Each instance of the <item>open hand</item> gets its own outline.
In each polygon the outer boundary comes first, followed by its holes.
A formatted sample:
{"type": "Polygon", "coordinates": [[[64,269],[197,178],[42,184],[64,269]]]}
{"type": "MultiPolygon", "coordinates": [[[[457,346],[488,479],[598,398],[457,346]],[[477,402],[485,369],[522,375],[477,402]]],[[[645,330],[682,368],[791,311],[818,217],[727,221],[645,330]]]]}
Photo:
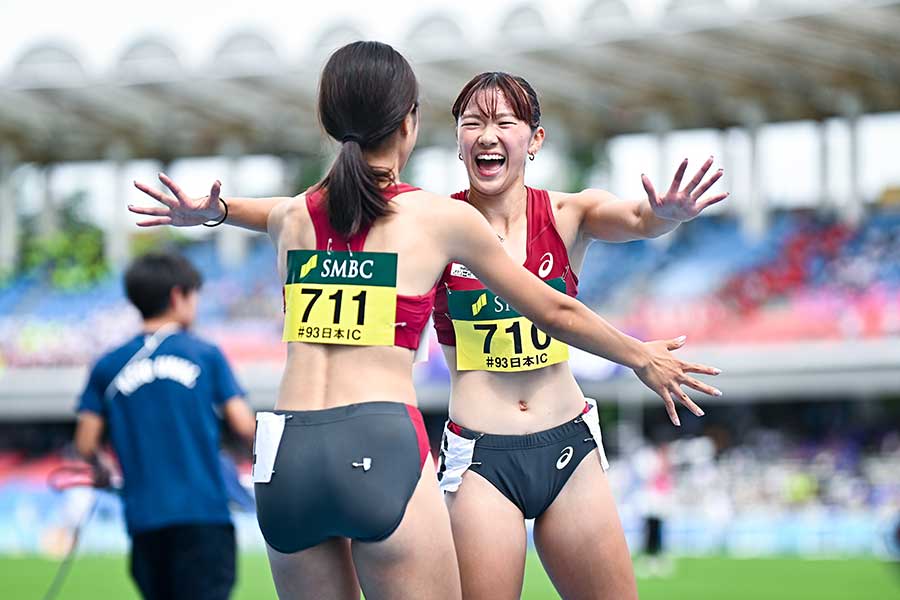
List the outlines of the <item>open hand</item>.
{"type": "Polygon", "coordinates": [[[662,197],[657,194],[650,180],[646,175],[642,175],[642,182],[654,214],[663,219],[672,220],[681,222],[691,220],[697,216],[706,208],[725,199],[730,193],[722,193],[706,198],[701,198],[706,191],[724,174],[723,169],[719,169],[705,181],[702,181],[714,162],[711,156],[682,190],[681,185],[688,163],[688,159],[684,159],[677,170],[669,189],[662,197]]]}
{"type": "Polygon", "coordinates": [[[704,415],[703,410],[690,399],[680,386],[684,385],[712,396],[722,396],[721,391],[692,377],[687,373],[700,373],[710,375],[717,375],[722,371],[713,367],[681,361],[670,352],[682,347],[686,340],[685,335],[675,339],[645,342],[645,347],[650,355],[650,361],[643,367],[635,369],[635,373],[644,384],[660,396],[663,400],[670,419],[674,425],[681,426],[673,397],[677,397],[680,403],[698,417],[704,415]]]}
{"type": "Polygon", "coordinates": [[[163,225],[170,225],[178,227],[196,226],[208,221],[222,219],[223,209],[219,200],[221,184],[218,180],[213,183],[209,195],[197,198],[192,198],[185,194],[177,184],[164,174],[160,172],[159,179],[174,195],[169,195],[140,182],[134,181],[135,187],[156,200],[163,205],[146,207],[129,205],[128,210],[136,214],[154,217],[137,222],[138,227],[147,227],[163,225]]]}

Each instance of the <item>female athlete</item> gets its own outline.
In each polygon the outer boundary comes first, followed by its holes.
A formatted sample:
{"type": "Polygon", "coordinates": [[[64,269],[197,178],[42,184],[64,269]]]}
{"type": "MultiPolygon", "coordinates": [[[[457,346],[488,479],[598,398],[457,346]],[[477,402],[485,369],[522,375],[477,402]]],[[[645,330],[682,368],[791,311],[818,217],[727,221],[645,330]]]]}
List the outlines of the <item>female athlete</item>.
{"type": "MultiPolygon", "coordinates": [[[[671,391],[681,383],[706,391],[712,389],[688,376],[688,372],[715,374],[714,368],[679,361],[669,351],[683,345],[681,340],[641,342],[620,333],[575,300],[543,283],[507,255],[487,221],[466,203],[450,200],[395,182],[414,145],[417,133],[417,84],[408,63],[388,45],[362,41],[337,50],[323,70],[319,101],[320,118],[329,135],[342,142],[340,153],[322,184],[302,195],[276,203],[267,216],[267,229],[278,250],[279,269],[285,283],[285,340],[290,343],[276,410],[259,418],[254,469],[260,525],[268,544],[273,575],[280,597],[356,598],[360,585],[369,598],[454,598],[461,594],[449,522],[427,461],[421,416],[416,409],[411,374],[413,354],[433,303],[436,284],[448,264],[460,264],[536,325],[536,347],[551,339],[564,341],[632,368],[645,384],[671,403],[671,391]]],[[[173,197],[138,183],[138,187],[165,205],[131,210],[156,217],[141,224],[195,225],[210,218],[223,219],[226,208],[216,181],[209,196],[194,201],[163,175],[173,197]]],[[[599,430],[584,418],[583,444],[599,447],[599,430]]],[[[469,307],[474,314],[484,309],[486,292],[469,307]]]]}

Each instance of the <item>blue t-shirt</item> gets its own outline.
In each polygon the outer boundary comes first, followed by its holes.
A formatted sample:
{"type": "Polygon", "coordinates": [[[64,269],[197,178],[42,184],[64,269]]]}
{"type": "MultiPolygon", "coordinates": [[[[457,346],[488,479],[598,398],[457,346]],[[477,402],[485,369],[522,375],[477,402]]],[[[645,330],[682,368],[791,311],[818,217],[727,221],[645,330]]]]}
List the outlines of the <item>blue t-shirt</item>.
{"type": "Polygon", "coordinates": [[[105,419],[112,445],[118,457],[123,475],[123,497],[127,527],[130,534],[178,524],[230,523],[226,492],[219,461],[220,409],[227,400],[244,394],[221,352],[217,347],[183,331],[175,330],[166,337],[162,331],[153,337],[142,334],[102,357],[93,368],[77,410],[94,412],[105,419]]]}

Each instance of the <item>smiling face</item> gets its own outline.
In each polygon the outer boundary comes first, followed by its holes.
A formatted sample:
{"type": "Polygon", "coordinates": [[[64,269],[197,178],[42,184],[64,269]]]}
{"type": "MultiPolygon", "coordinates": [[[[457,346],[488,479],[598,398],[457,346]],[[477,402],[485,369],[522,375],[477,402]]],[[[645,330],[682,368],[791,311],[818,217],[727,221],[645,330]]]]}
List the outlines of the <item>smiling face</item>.
{"type": "Polygon", "coordinates": [[[460,153],[466,167],[471,188],[484,195],[496,195],[516,186],[523,187],[525,162],[529,153],[535,154],[541,147],[545,132],[539,124],[539,110],[536,106],[536,99],[515,78],[505,74],[482,74],[467,85],[454,107],[454,113],[457,118],[457,136],[460,153]],[[484,79],[491,76],[502,80],[505,85],[494,85],[493,81],[484,79]],[[514,96],[510,101],[509,94],[514,96]]]}

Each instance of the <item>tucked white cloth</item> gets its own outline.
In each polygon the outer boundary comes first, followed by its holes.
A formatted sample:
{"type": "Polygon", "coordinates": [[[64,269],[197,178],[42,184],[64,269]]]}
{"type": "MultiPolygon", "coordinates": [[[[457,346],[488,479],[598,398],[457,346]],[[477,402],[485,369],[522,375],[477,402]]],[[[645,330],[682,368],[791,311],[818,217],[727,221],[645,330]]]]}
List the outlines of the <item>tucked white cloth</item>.
{"type": "Polygon", "coordinates": [[[285,415],[268,412],[257,412],[256,417],[257,425],[254,446],[254,462],[252,470],[252,479],[254,483],[270,483],[273,474],[275,461],[285,425],[285,415]]]}
{"type": "Polygon", "coordinates": [[[601,466],[604,471],[609,470],[609,465],[602,442],[602,438],[599,420],[599,411],[597,407],[597,403],[595,399],[586,398],[586,400],[591,407],[589,411],[582,416],[593,438],[597,445],[597,450],[601,462],[601,466]]]}
{"type": "Polygon", "coordinates": [[[456,492],[461,484],[463,474],[468,470],[472,463],[472,458],[474,453],[475,439],[468,439],[458,435],[451,431],[445,426],[444,433],[444,438],[441,455],[441,464],[439,468],[440,479],[439,484],[442,492],[456,492]]]}

